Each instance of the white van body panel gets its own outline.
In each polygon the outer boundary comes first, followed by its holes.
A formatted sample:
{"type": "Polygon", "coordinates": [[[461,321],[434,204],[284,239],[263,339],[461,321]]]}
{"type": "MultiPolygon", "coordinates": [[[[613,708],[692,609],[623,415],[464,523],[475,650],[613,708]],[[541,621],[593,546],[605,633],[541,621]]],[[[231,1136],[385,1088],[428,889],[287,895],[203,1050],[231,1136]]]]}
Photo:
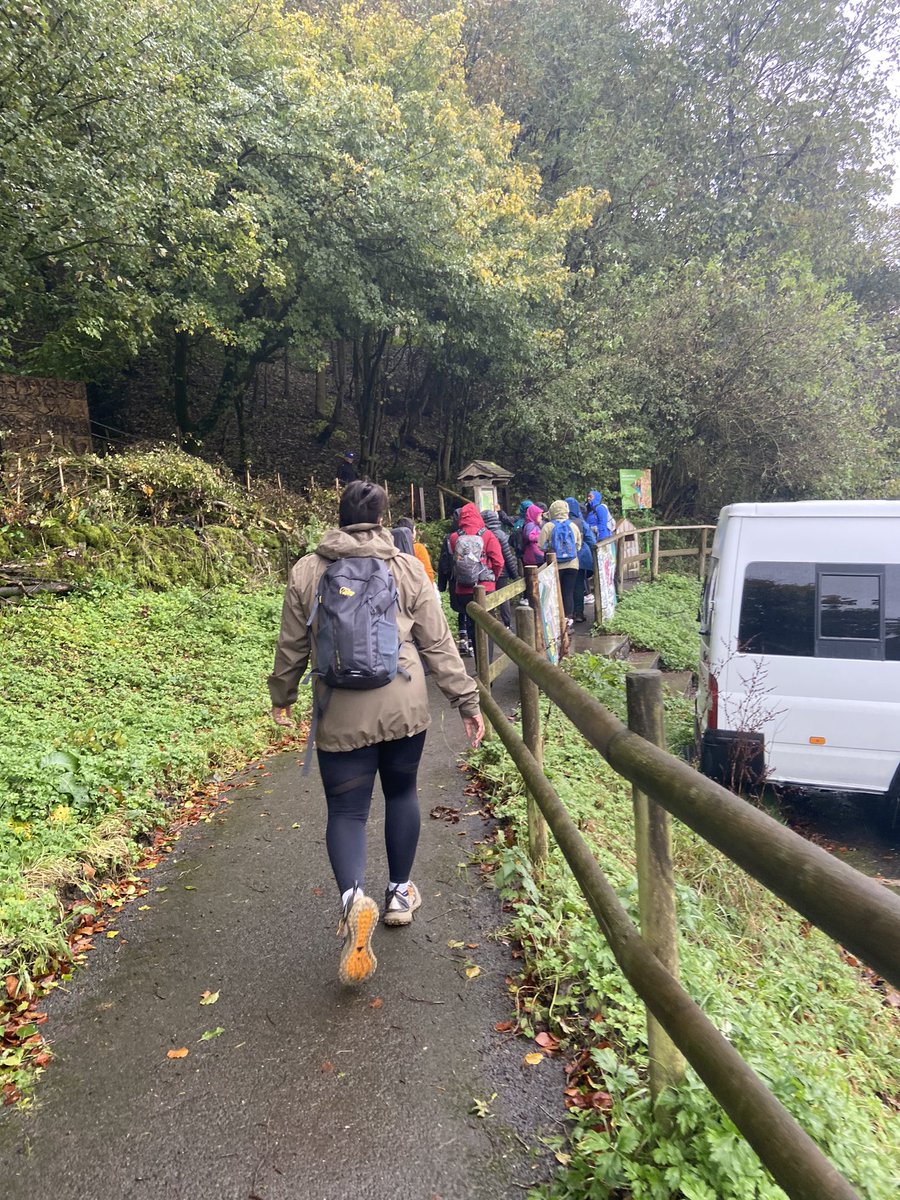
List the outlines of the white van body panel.
{"type": "MultiPolygon", "coordinates": [[[[886,564],[900,564],[900,501],[815,501],[794,503],[732,505],[722,509],[713,544],[702,631],[699,709],[703,728],[709,705],[709,672],[718,684],[718,730],[756,730],[764,733],[767,768],[770,780],[812,787],[883,794],[889,789],[900,765],[900,662],[864,658],[740,652],[738,639],[745,574],[749,563],[817,564],[819,571],[840,574],[841,566],[886,569],[886,564]]],[[[890,571],[882,588],[900,586],[900,575],[890,571]]],[[[889,603],[900,605],[892,591],[889,603]]]]}

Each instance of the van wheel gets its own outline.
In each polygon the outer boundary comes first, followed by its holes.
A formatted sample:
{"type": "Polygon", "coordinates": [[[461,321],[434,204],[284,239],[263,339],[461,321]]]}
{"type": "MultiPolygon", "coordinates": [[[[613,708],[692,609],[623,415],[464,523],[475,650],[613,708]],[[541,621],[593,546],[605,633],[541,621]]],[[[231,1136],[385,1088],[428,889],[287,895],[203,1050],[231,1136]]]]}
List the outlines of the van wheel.
{"type": "Polygon", "coordinates": [[[900,835],[900,790],[893,786],[891,790],[880,801],[879,823],[884,833],[891,837],[900,835]]]}

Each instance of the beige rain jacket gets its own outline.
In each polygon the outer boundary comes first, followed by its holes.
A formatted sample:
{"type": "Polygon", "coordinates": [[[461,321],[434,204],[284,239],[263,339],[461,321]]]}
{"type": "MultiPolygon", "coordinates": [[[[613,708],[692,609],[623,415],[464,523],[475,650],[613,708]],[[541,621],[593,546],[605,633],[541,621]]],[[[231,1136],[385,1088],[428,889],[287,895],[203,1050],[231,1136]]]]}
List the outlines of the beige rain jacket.
{"type": "Polygon", "coordinates": [[[310,657],[311,645],[307,622],[314,603],[318,581],[331,562],[343,557],[368,556],[389,560],[399,595],[397,622],[401,642],[400,663],[410,678],[399,673],[386,687],[369,690],[332,689],[316,729],[316,744],[322,751],[344,751],[417,734],[429,727],[430,715],[424,672],[417,650],[421,652],[442,692],[465,717],[479,713],[477,685],[465,670],[434,589],[418,559],[399,553],[388,530],[376,525],[362,524],[328,531],[314,553],[306,555],[295,564],[286,592],[274,668],[268,682],[273,707],[283,707],[294,703],[310,657]]]}
{"type": "MultiPolygon", "coordinates": [[[[558,500],[551,504],[547,515],[549,520],[543,525],[539,537],[539,547],[546,552],[551,546],[551,539],[553,531],[553,521],[569,520],[569,507],[565,500],[558,500]]],[[[576,552],[575,558],[567,562],[561,562],[557,564],[559,569],[579,569],[578,553],[582,544],[582,537],[580,529],[574,522],[569,521],[574,535],[576,552]]]]}

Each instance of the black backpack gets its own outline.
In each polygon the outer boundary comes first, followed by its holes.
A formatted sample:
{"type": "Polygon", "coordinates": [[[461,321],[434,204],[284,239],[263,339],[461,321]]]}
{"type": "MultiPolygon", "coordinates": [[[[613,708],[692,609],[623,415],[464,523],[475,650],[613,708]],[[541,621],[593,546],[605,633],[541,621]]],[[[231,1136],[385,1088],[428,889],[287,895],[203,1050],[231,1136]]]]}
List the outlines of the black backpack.
{"type": "Polygon", "coordinates": [[[400,642],[396,616],[399,601],[395,580],[386,561],[372,556],[343,558],[331,563],[319,580],[316,597],[308,623],[312,631],[316,664],[311,673],[328,687],[364,690],[382,687],[391,682],[398,672],[400,642]]]}

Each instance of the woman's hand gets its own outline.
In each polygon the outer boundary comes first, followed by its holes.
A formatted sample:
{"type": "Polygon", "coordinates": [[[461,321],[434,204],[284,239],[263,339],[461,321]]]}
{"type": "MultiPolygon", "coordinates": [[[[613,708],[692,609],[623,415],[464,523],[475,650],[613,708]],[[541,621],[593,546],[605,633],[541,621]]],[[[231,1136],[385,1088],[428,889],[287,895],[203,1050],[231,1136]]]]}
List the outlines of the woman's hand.
{"type": "Polygon", "coordinates": [[[291,705],[283,707],[273,707],[271,710],[272,719],[277,725],[285,727],[292,727],[294,723],[291,716],[291,705]]]}
{"type": "Polygon", "coordinates": [[[483,739],[485,731],[484,720],[480,712],[476,716],[468,717],[463,717],[463,722],[467,737],[472,747],[477,749],[480,745],[483,739]]]}

